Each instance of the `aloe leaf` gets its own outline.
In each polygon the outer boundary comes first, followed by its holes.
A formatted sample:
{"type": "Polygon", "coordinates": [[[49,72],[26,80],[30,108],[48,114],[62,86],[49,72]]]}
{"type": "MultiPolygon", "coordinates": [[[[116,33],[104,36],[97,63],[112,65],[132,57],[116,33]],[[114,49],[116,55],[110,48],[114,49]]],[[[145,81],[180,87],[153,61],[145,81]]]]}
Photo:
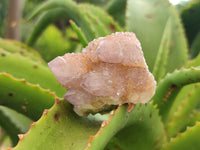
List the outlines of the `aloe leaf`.
{"type": "Polygon", "coordinates": [[[199,55],[195,58],[189,61],[187,67],[195,67],[200,66],[200,52],[199,55]]]}
{"type": "Polygon", "coordinates": [[[200,112],[198,111],[194,111],[192,115],[191,114],[187,121],[187,126],[194,126],[197,121],[200,121],[200,112]]]}
{"type": "Polygon", "coordinates": [[[90,137],[90,140],[85,150],[100,150],[104,149],[104,148],[108,142],[118,131],[124,127],[127,122],[128,118],[128,114],[127,109],[125,105],[117,107],[117,110],[111,112],[109,117],[108,120],[104,121],[101,126],[101,127],[98,132],[94,135],[90,137]],[[102,142],[101,143],[101,144],[98,143],[102,142]]]}
{"type": "Polygon", "coordinates": [[[113,16],[116,21],[122,26],[126,25],[125,24],[125,14],[126,4],[127,0],[111,0],[108,4],[106,9],[109,14],[113,16]]]}
{"type": "Polygon", "coordinates": [[[19,139],[17,135],[20,134],[27,132],[30,126],[33,121],[21,114],[13,110],[3,106],[0,106],[0,124],[4,129],[10,137],[12,141],[13,145],[16,145],[19,139]]]}
{"type": "Polygon", "coordinates": [[[85,36],[81,29],[78,27],[74,21],[70,20],[70,23],[72,27],[76,33],[84,48],[85,47],[88,45],[88,41],[87,41],[85,36]]]}
{"type": "Polygon", "coordinates": [[[171,38],[171,19],[169,18],[166,24],[166,25],[163,35],[159,49],[155,63],[153,71],[154,78],[158,81],[158,79],[159,79],[163,78],[166,73],[166,67],[170,48],[171,38]]]}
{"type": "MultiPolygon", "coordinates": [[[[165,144],[167,141],[166,135],[165,133],[164,126],[159,115],[158,111],[155,106],[153,106],[151,102],[147,104],[137,104],[130,113],[128,119],[128,121],[125,127],[120,131],[115,136],[112,141],[115,141],[112,143],[112,147],[114,143],[117,148],[120,149],[126,150],[139,149],[144,150],[146,149],[151,150],[160,149],[164,143],[165,144]]],[[[109,149],[110,145],[108,145],[109,149]]]]}
{"type": "Polygon", "coordinates": [[[199,32],[196,36],[191,45],[190,52],[191,57],[193,57],[193,58],[197,56],[199,54],[200,50],[200,30],[199,32]]]}
{"type": "Polygon", "coordinates": [[[159,110],[159,114],[162,116],[162,120],[165,122],[167,119],[168,114],[176,96],[181,88],[186,85],[189,84],[193,83],[198,82],[200,81],[200,69],[198,68],[192,68],[190,69],[184,69],[177,71],[173,72],[173,73],[168,75],[161,81],[160,82],[157,87],[156,90],[155,94],[152,99],[153,100],[155,104],[157,104],[159,110]],[[172,94],[173,96],[173,98],[169,98],[172,94]]]}
{"type": "Polygon", "coordinates": [[[173,103],[171,107],[168,115],[167,122],[169,122],[173,119],[175,114],[178,110],[182,104],[184,100],[188,97],[189,97],[189,96],[193,90],[197,89],[195,88],[197,83],[192,83],[194,84],[189,84],[184,86],[177,95],[176,98],[175,98],[173,103]]]}
{"type": "Polygon", "coordinates": [[[0,98],[0,105],[2,105],[13,109],[25,115],[34,120],[37,120],[41,115],[44,109],[50,108],[53,104],[55,99],[56,99],[56,95],[48,90],[46,90],[42,89],[39,85],[34,85],[29,83],[25,80],[24,79],[20,79],[20,80],[13,77],[9,74],[4,73],[0,73],[0,98]]]}
{"type": "Polygon", "coordinates": [[[161,150],[189,150],[187,149],[195,150],[200,149],[199,137],[200,129],[200,123],[198,122],[196,122],[196,125],[192,127],[190,127],[183,133],[182,134],[180,133],[176,138],[172,139],[169,143],[164,146],[163,147],[161,150]]]}
{"type": "MultiPolygon", "coordinates": [[[[191,1],[189,5],[187,5],[187,7],[182,10],[181,15],[182,20],[185,28],[187,37],[190,45],[191,45],[194,39],[200,31],[199,27],[200,25],[200,1],[198,0],[196,1],[191,1]]],[[[191,55],[193,59],[195,56],[195,55],[191,55]]]]}
{"type": "Polygon", "coordinates": [[[23,56],[30,57],[32,60],[37,61],[43,63],[44,63],[44,61],[41,56],[38,52],[29,47],[24,44],[17,42],[18,41],[7,40],[0,38],[0,48],[2,48],[9,52],[14,53],[19,53],[23,56]]]}
{"type": "Polygon", "coordinates": [[[15,148],[11,148],[14,150],[25,150],[30,149],[28,150],[42,149],[46,150],[46,149],[50,150],[61,149],[67,149],[74,150],[83,149],[86,147],[90,137],[90,135],[94,135],[97,131],[99,127],[99,123],[94,121],[90,121],[87,119],[81,118],[76,115],[73,111],[71,105],[65,100],[59,100],[61,101],[56,101],[55,105],[49,110],[44,111],[44,112],[41,118],[37,122],[32,125],[30,129],[20,140],[18,144],[15,148]]]}
{"type": "MultiPolygon", "coordinates": [[[[47,62],[51,61],[53,59],[58,56],[61,56],[70,51],[71,51],[71,45],[74,44],[74,40],[73,43],[69,38],[69,37],[63,37],[63,33],[56,27],[52,25],[51,25],[49,26],[48,26],[38,40],[35,46],[34,46],[37,51],[42,55],[43,59],[47,62]]],[[[68,36],[71,34],[69,30],[66,31],[66,32],[68,36]]],[[[77,41],[76,43],[78,43],[77,41]]]]}
{"type": "Polygon", "coordinates": [[[148,0],[128,0],[127,2],[126,21],[127,19],[126,26],[126,30],[129,31],[135,32],[137,37],[141,42],[146,60],[151,72],[153,69],[158,52],[160,43],[163,36],[163,32],[167,21],[170,16],[171,18],[172,28],[173,32],[171,37],[172,37],[170,45],[171,45],[170,49],[166,68],[167,72],[172,72],[175,68],[179,68],[183,66],[187,61],[187,44],[186,40],[184,36],[183,29],[179,18],[178,13],[173,6],[171,6],[167,0],[154,0],[153,2],[148,0]]]}
{"type": "Polygon", "coordinates": [[[102,9],[99,7],[97,7],[93,5],[85,4],[81,4],[83,5],[79,5],[85,9],[83,10],[88,10],[90,13],[91,14],[94,16],[95,16],[96,20],[98,20],[102,23],[103,23],[105,29],[107,33],[107,34],[111,34],[112,32],[121,31],[122,31],[122,28],[118,25],[119,24],[115,22],[113,18],[102,9]]]}
{"type": "Polygon", "coordinates": [[[91,28],[94,34],[95,34],[95,38],[101,37],[105,37],[103,36],[107,35],[108,31],[108,29],[106,29],[103,23],[99,20],[92,14],[91,13],[90,11],[86,10],[84,10],[84,13],[87,18],[88,18],[88,22],[90,22],[91,28]]]}
{"type": "Polygon", "coordinates": [[[168,136],[170,137],[174,137],[179,132],[187,127],[187,121],[186,123],[185,118],[189,118],[192,113],[195,109],[199,103],[199,100],[200,86],[196,84],[196,86],[192,93],[191,92],[185,100],[183,100],[182,105],[180,105],[177,111],[178,112],[175,112],[173,119],[169,122],[168,131],[168,136]]]}
{"type": "Polygon", "coordinates": [[[95,36],[85,15],[84,14],[83,10],[75,3],[69,0],[65,0],[67,1],[49,1],[47,2],[36,10],[34,13],[38,14],[42,13],[42,14],[36,23],[36,24],[27,42],[29,46],[30,45],[33,45],[37,39],[38,37],[47,26],[53,22],[57,20],[65,18],[68,19],[72,19],[77,25],[81,27],[84,32],[87,39],[89,41],[93,40],[95,36]],[[53,7],[53,9],[49,9],[49,7],[53,7]]]}
{"type": "Polygon", "coordinates": [[[58,96],[62,97],[66,91],[65,89],[61,87],[61,85],[57,82],[55,77],[48,67],[41,64],[30,59],[20,55],[21,54],[16,54],[10,53],[1,49],[0,50],[0,72],[4,72],[9,73],[15,77],[17,78],[24,79],[33,84],[39,84],[42,88],[51,90],[51,91],[55,92],[58,96]]]}

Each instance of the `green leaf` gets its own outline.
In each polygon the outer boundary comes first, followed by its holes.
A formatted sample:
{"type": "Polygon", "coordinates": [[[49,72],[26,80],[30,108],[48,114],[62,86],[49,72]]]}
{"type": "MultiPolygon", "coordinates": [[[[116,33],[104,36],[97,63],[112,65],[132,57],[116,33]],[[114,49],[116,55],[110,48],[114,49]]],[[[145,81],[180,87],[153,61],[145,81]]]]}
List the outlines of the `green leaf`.
{"type": "MultiPolygon", "coordinates": [[[[70,48],[70,45],[72,42],[65,40],[65,36],[64,38],[60,30],[55,27],[56,26],[51,25],[49,26],[48,26],[38,40],[35,46],[35,47],[37,50],[42,56],[45,60],[46,61],[48,62],[58,56],[61,56],[68,52],[70,48]]],[[[65,33],[68,34],[70,33],[65,33]]]]}
{"type": "Polygon", "coordinates": [[[55,94],[47,90],[42,89],[39,85],[34,85],[27,82],[26,80],[22,79],[20,80],[13,77],[9,74],[4,73],[0,73],[0,97],[1,97],[0,101],[0,105],[7,106],[5,107],[11,108],[29,117],[34,120],[37,120],[41,115],[44,109],[50,108],[53,104],[56,98],[55,94]]]}
{"type": "MultiPolygon", "coordinates": [[[[200,23],[200,1],[198,0],[194,1],[191,1],[189,5],[187,5],[187,7],[182,10],[181,15],[182,20],[185,28],[187,37],[190,45],[191,45],[194,39],[200,31],[200,27],[199,29],[200,23]]],[[[191,57],[193,58],[196,56],[192,54],[191,57]]]]}
{"type": "Polygon", "coordinates": [[[163,147],[161,150],[190,150],[188,149],[192,150],[196,150],[200,149],[199,137],[200,129],[200,124],[198,121],[195,126],[192,127],[187,129],[184,133],[180,134],[175,138],[170,141],[169,143],[164,146],[163,147]]]}
{"type": "Polygon", "coordinates": [[[124,26],[125,24],[125,17],[126,1],[128,0],[111,0],[108,4],[106,9],[109,14],[113,16],[116,21],[118,21],[121,26],[124,26]]]}
{"type": "Polygon", "coordinates": [[[41,13],[43,13],[42,14],[36,23],[34,28],[27,42],[29,46],[30,45],[33,45],[44,29],[50,24],[57,20],[65,18],[66,19],[70,19],[74,21],[77,25],[81,27],[88,41],[89,41],[93,40],[95,36],[94,33],[91,28],[86,16],[85,16],[82,8],[80,7],[75,3],[69,0],[64,0],[66,1],[49,1],[45,3],[36,9],[36,11],[32,13],[37,15],[41,13]]]}
{"type": "MultiPolygon", "coordinates": [[[[84,8],[85,12],[86,10],[89,11],[96,19],[96,20],[100,21],[103,25],[106,32],[106,34],[111,34],[112,32],[121,31],[122,31],[122,28],[117,24],[119,23],[116,23],[112,17],[102,9],[99,7],[97,7],[93,5],[85,4],[81,4],[83,5],[79,5],[84,8]]],[[[94,23],[93,25],[95,25],[94,23]]]]}
{"type": "Polygon", "coordinates": [[[159,114],[162,116],[162,120],[165,122],[166,121],[171,107],[173,103],[175,98],[182,87],[188,84],[199,82],[200,82],[200,69],[198,68],[192,68],[190,69],[184,69],[177,71],[173,72],[173,73],[166,76],[157,86],[155,94],[152,99],[154,102],[154,104],[157,104],[159,110],[159,114]],[[169,97],[172,95],[172,98],[169,97]]]}
{"type": "Polygon", "coordinates": [[[10,53],[1,49],[0,50],[0,72],[4,72],[9,73],[13,76],[20,79],[24,79],[33,84],[39,84],[42,88],[51,90],[51,91],[56,93],[58,96],[62,97],[66,91],[61,85],[57,82],[55,77],[48,67],[41,64],[30,59],[20,55],[21,54],[16,54],[10,53]]]}
{"type": "Polygon", "coordinates": [[[39,61],[38,62],[44,63],[44,61],[41,56],[38,52],[29,47],[24,44],[17,42],[18,41],[7,40],[0,38],[0,48],[2,48],[9,52],[14,53],[20,53],[22,56],[31,57],[29,58],[35,61],[39,61]]]}
{"type": "Polygon", "coordinates": [[[181,88],[180,92],[179,92],[174,100],[174,101],[171,107],[168,115],[167,122],[169,122],[173,119],[175,114],[179,108],[179,106],[181,106],[184,100],[189,96],[192,91],[193,93],[193,90],[197,89],[195,88],[197,83],[194,83],[192,84],[185,85],[183,88],[181,88]]]}
{"type": "Polygon", "coordinates": [[[76,33],[84,48],[85,47],[88,45],[88,41],[87,41],[85,36],[81,29],[76,25],[76,23],[71,20],[70,19],[70,23],[72,27],[76,33]]]}
{"type": "Polygon", "coordinates": [[[195,58],[190,61],[189,61],[187,66],[188,68],[191,67],[195,67],[200,66],[200,52],[199,55],[195,58]]]}
{"type": "Polygon", "coordinates": [[[199,32],[196,36],[191,45],[190,52],[191,57],[194,58],[195,57],[199,54],[200,50],[200,30],[199,32]]]}
{"type": "Polygon", "coordinates": [[[151,102],[147,104],[139,104],[135,105],[135,106],[130,114],[129,113],[128,121],[125,128],[124,128],[116,134],[111,143],[111,144],[108,145],[108,150],[111,145],[115,144],[118,149],[129,150],[135,149],[142,150],[147,150],[145,149],[152,150],[159,149],[163,146],[162,145],[166,143],[166,136],[163,124],[156,108],[152,104],[151,102]]]}
{"type": "Polygon", "coordinates": [[[196,84],[195,89],[183,100],[181,105],[178,108],[177,112],[175,112],[173,119],[169,122],[168,129],[168,136],[170,137],[174,137],[179,132],[183,130],[187,127],[187,120],[186,122],[185,118],[189,118],[190,116],[196,108],[199,103],[199,98],[200,88],[199,84],[196,84]]]}
{"type": "Polygon", "coordinates": [[[99,130],[96,134],[96,135],[91,136],[91,138],[86,149],[84,150],[102,150],[107,144],[110,140],[118,131],[124,127],[127,122],[129,114],[128,116],[128,114],[127,109],[125,105],[121,106],[119,106],[117,110],[111,112],[110,116],[108,120],[103,122],[100,129],[99,130]],[[99,144],[100,143],[102,144],[99,144]]]}
{"type": "Polygon", "coordinates": [[[170,45],[171,45],[168,58],[166,69],[167,72],[172,72],[175,68],[179,68],[184,65],[187,61],[187,42],[184,36],[183,29],[178,13],[173,6],[171,6],[167,0],[155,0],[151,1],[147,0],[128,0],[127,6],[126,17],[126,30],[128,31],[135,32],[142,45],[147,64],[148,64],[150,71],[152,71],[158,54],[159,47],[168,18],[171,17],[171,30],[173,31],[171,37],[172,37],[170,45]]]}
{"type": "Polygon", "coordinates": [[[3,106],[0,106],[0,124],[4,129],[10,137],[12,141],[13,145],[16,145],[19,139],[17,135],[20,134],[27,132],[30,126],[33,121],[21,114],[13,110],[3,106]]]}
{"type": "Polygon", "coordinates": [[[170,48],[171,38],[171,19],[169,18],[166,25],[163,35],[159,49],[155,63],[153,71],[153,74],[156,81],[160,80],[159,79],[163,78],[166,73],[166,67],[170,48]]]}
{"type": "Polygon", "coordinates": [[[99,123],[94,121],[90,121],[87,119],[81,118],[76,115],[72,109],[71,105],[65,100],[60,100],[62,101],[56,101],[55,105],[49,110],[44,111],[43,115],[42,116],[39,121],[36,122],[30,129],[27,134],[25,134],[18,144],[13,150],[28,150],[26,149],[33,150],[39,149],[48,150],[56,150],[54,149],[62,150],[66,149],[73,150],[78,150],[78,149],[82,150],[86,147],[91,135],[95,134],[97,131],[99,127],[99,123]]]}

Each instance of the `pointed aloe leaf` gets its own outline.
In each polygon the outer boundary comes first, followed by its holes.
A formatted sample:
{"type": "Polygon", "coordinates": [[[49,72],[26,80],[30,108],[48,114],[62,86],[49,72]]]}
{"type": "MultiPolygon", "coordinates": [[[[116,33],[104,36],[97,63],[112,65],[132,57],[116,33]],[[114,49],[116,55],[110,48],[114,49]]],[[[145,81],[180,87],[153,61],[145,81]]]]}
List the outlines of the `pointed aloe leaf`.
{"type": "Polygon", "coordinates": [[[91,28],[93,32],[94,34],[95,32],[95,38],[101,37],[105,37],[103,36],[107,35],[108,31],[108,29],[106,29],[103,23],[99,20],[92,14],[91,13],[90,11],[86,10],[84,10],[84,13],[88,20],[89,23],[90,21],[91,28]]]}
{"type": "MultiPolygon", "coordinates": [[[[70,41],[65,37],[63,37],[63,33],[56,27],[52,25],[51,25],[49,26],[48,26],[38,40],[37,45],[36,43],[35,47],[40,54],[42,55],[43,59],[47,62],[51,61],[53,59],[58,56],[61,56],[68,52],[70,48],[70,44],[74,43],[70,41]]],[[[70,35],[70,31],[66,33],[68,34],[66,35],[70,35]]]]}
{"type": "Polygon", "coordinates": [[[169,122],[173,119],[175,114],[178,110],[182,104],[184,100],[188,97],[189,97],[189,96],[193,90],[197,89],[195,88],[197,83],[193,83],[195,84],[189,84],[184,86],[177,95],[176,98],[175,98],[173,103],[171,107],[168,115],[167,122],[169,122]]]}
{"type": "MultiPolygon", "coordinates": [[[[194,1],[191,1],[189,5],[187,5],[187,7],[182,10],[181,15],[182,20],[185,28],[187,37],[190,44],[192,44],[192,43],[194,39],[200,31],[199,27],[200,25],[200,1],[198,0],[194,1]]],[[[195,56],[195,55],[191,55],[193,59],[195,56]]]]}
{"type": "Polygon", "coordinates": [[[194,111],[192,115],[188,118],[187,122],[187,126],[194,126],[196,122],[199,122],[200,120],[200,112],[198,111],[194,111]]]}
{"type": "Polygon", "coordinates": [[[47,89],[49,89],[57,94],[58,96],[62,97],[66,91],[65,89],[61,87],[61,85],[57,82],[55,77],[47,66],[41,65],[41,64],[30,59],[20,55],[21,54],[16,54],[10,53],[1,49],[0,50],[0,72],[4,72],[9,73],[15,77],[17,78],[24,79],[31,83],[35,84],[39,84],[42,88],[47,89]]]}
{"type": "Polygon", "coordinates": [[[122,28],[117,24],[119,23],[115,22],[113,18],[102,9],[99,7],[97,7],[93,5],[85,4],[80,5],[85,9],[83,10],[88,10],[90,13],[91,14],[94,16],[95,16],[96,20],[98,20],[103,24],[105,29],[107,33],[107,34],[111,34],[112,32],[121,31],[122,31],[122,28]]]}
{"type": "Polygon", "coordinates": [[[187,43],[184,37],[183,28],[181,24],[180,20],[178,16],[178,13],[173,6],[171,6],[167,0],[156,0],[152,1],[146,0],[128,0],[127,2],[126,21],[127,19],[126,26],[126,30],[129,31],[135,32],[142,45],[145,57],[150,70],[151,72],[154,66],[163,34],[164,29],[169,16],[171,16],[172,26],[172,38],[170,43],[171,47],[170,49],[166,68],[167,72],[171,72],[176,68],[178,68],[186,64],[187,58],[187,43]]]}
{"type": "Polygon", "coordinates": [[[157,104],[159,110],[159,114],[162,116],[162,120],[165,122],[167,119],[168,114],[176,96],[181,88],[186,85],[189,84],[193,83],[200,82],[200,69],[198,68],[192,68],[190,69],[184,69],[177,71],[173,72],[173,73],[166,76],[158,85],[156,89],[155,95],[152,98],[155,104],[157,104]],[[172,94],[173,96],[173,98],[169,98],[172,94]]]}
{"type": "Polygon", "coordinates": [[[158,79],[159,79],[163,78],[166,73],[166,67],[168,58],[168,54],[170,49],[171,37],[171,18],[169,18],[166,24],[166,27],[165,27],[163,35],[159,49],[155,63],[153,71],[154,78],[158,81],[158,79]]]}
{"type": "Polygon", "coordinates": [[[89,41],[93,40],[95,36],[94,35],[93,31],[91,29],[90,24],[85,16],[82,8],[80,7],[75,3],[69,0],[64,0],[66,1],[49,1],[40,6],[34,13],[35,14],[42,14],[36,23],[34,28],[27,42],[29,46],[30,45],[33,45],[39,36],[46,27],[50,24],[57,20],[65,18],[66,19],[72,19],[77,25],[81,27],[88,41],[89,41]]]}
{"type": "Polygon", "coordinates": [[[19,139],[17,135],[20,134],[27,132],[30,126],[33,121],[21,114],[13,110],[3,106],[0,106],[0,124],[4,129],[10,137],[12,141],[13,145],[16,145],[19,139]]]}
{"type": "Polygon", "coordinates": [[[88,42],[84,34],[80,28],[78,27],[74,21],[70,20],[70,23],[72,27],[76,33],[84,48],[85,47],[88,45],[88,42]]]}
{"type": "Polygon", "coordinates": [[[186,150],[190,149],[192,150],[196,150],[200,149],[199,135],[200,131],[200,124],[198,121],[195,126],[189,128],[183,133],[178,135],[176,138],[172,139],[169,143],[164,146],[163,147],[161,150],[186,150]]]}
{"type": "Polygon", "coordinates": [[[164,144],[166,143],[166,137],[163,124],[162,123],[157,110],[156,109],[152,104],[153,103],[150,103],[146,104],[141,104],[135,105],[132,111],[133,112],[128,112],[127,109],[128,108],[124,105],[118,108],[115,112],[113,111],[110,116],[108,120],[103,122],[97,134],[93,135],[90,140],[86,149],[89,150],[99,150],[104,149],[104,148],[106,144],[108,144],[106,148],[105,149],[109,149],[114,146],[113,145],[119,149],[132,150],[133,148],[138,149],[147,149],[151,150],[158,149],[164,144]],[[107,143],[111,140],[111,143],[107,143]],[[101,143],[101,145],[98,144],[101,143]],[[144,143],[145,140],[145,145],[144,143]]]}
{"type": "Polygon", "coordinates": [[[117,110],[111,112],[110,116],[107,121],[104,121],[101,126],[101,127],[98,132],[90,137],[90,140],[85,150],[100,150],[104,149],[104,148],[113,136],[126,125],[128,118],[128,114],[127,109],[125,105],[121,106],[119,106],[117,110]],[[102,144],[99,144],[100,143],[102,144]]]}
{"type": "Polygon", "coordinates": [[[18,41],[7,40],[0,38],[0,48],[2,48],[9,52],[14,53],[19,53],[24,56],[30,57],[31,60],[32,58],[32,60],[44,63],[44,61],[41,56],[38,52],[29,47],[24,44],[17,42],[18,41]]]}
{"type": "Polygon", "coordinates": [[[51,150],[60,149],[78,150],[78,149],[82,150],[86,147],[90,137],[90,135],[94,135],[97,131],[99,127],[99,123],[94,121],[90,121],[86,119],[78,117],[74,112],[72,109],[71,105],[65,100],[60,100],[62,101],[56,101],[55,105],[49,110],[45,110],[40,120],[33,124],[30,129],[20,140],[18,144],[15,148],[12,148],[12,150],[28,150],[26,149],[33,150],[38,149],[51,150]]]}
{"type": "MultiPolygon", "coordinates": [[[[111,144],[113,144],[119,149],[127,150],[138,149],[145,149],[152,150],[159,149],[167,142],[163,123],[162,123],[157,109],[151,104],[153,103],[150,103],[146,104],[136,104],[132,111],[129,115],[127,124],[126,124],[125,128],[124,128],[116,134],[112,141],[115,141],[111,144]]],[[[112,145],[108,145],[108,149],[110,146],[112,145]]]]}
{"type": "Polygon", "coordinates": [[[118,21],[121,26],[124,26],[125,24],[125,14],[126,4],[127,0],[113,0],[109,1],[109,2],[106,9],[109,14],[113,16],[116,21],[118,21]]]}
{"type": "Polygon", "coordinates": [[[191,57],[194,58],[195,57],[199,54],[200,50],[200,30],[199,32],[196,36],[191,45],[190,52],[191,57]]]}
{"type": "Polygon", "coordinates": [[[186,123],[185,118],[189,118],[192,113],[196,108],[199,103],[199,100],[200,86],[196,84],[196,86],[192,93],[189,94],[179,107],[177,111],[178,112],[175,112],[173,119],[169,122],[168,129],[168,135],[169,137],[173,137],[177,135],[180,131],[184,130],[187,126],[187,121],[186,123]]]}
{"type": "Polygon", "coordinates": [[[37,120],[41,115],[44,109],[49,108],[52,106],[56,97],[55,94],[47,90],[42,89],[39,85],[34,85],[27,82],[26,80],[22,79],[20,80],[13,77],[9,74],[4,73],[0,73],[0,105],[7,106],[5,107],[11,108],[25,115],[34,120],[37,120]]]}
{"type": "Polygon", "coordinates": [[[195,67],[200,66],[200,52],[199,55],[195,58],[190,61],[189,61],[187,66],[188,68],[191,67],[195,67]]]}

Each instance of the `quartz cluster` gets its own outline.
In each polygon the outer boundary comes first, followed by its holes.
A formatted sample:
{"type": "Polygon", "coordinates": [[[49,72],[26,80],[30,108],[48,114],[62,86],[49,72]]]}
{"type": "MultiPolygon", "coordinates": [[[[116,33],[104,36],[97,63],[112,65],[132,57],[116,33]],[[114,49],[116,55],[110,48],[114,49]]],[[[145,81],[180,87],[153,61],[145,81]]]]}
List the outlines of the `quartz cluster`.
{"type": "Polygon", "coordinates": [[[112,34],[105,37],[101,37],[90,42],[87,47],[82,50],[82,53],[69,53],[62,56],[57,57],[48,64],[50,68],[56,77],[59,83],[68,90],[64,97],[69,102],[74,105],[74,109],[77,114],[84,116],[90,113],[95,113],[103,111],[111,106],[126,103],[146,103],[150,100],[153,95],[155,91],[156,83],[153,76],[149,71],[145,61],[139,40],[136,37],[134,33],[130,32],[117,32],[112,34]]]}

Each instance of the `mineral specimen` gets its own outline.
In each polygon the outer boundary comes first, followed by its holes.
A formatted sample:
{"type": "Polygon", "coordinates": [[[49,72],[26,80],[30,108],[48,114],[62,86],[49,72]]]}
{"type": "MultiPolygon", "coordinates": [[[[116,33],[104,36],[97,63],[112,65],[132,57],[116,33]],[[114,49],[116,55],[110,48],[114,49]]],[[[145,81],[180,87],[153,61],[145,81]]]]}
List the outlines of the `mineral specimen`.
{"type": "Polygon", "coordinates": [[[155,91],[156,83],[152,74],[148,70],[143,54],[139,40],[136,37],[134,33],[128,32],[118,32],[107,36],[96,39],[89,43],[87,47],[83,49],[82,53],[68,53],[61,57],[60,56],[56,58],[49,63],[49,67],[55,75],[59,83],[68,90],[64,97],[69,102],[74,105],[74,109],[76,113],[80,115],[85,116],[89,113],[94,113],[98,112],[103,111],[113,105],[117,105],[125,103],[146,103],[150,100],[153,95],[155,91]]]}

